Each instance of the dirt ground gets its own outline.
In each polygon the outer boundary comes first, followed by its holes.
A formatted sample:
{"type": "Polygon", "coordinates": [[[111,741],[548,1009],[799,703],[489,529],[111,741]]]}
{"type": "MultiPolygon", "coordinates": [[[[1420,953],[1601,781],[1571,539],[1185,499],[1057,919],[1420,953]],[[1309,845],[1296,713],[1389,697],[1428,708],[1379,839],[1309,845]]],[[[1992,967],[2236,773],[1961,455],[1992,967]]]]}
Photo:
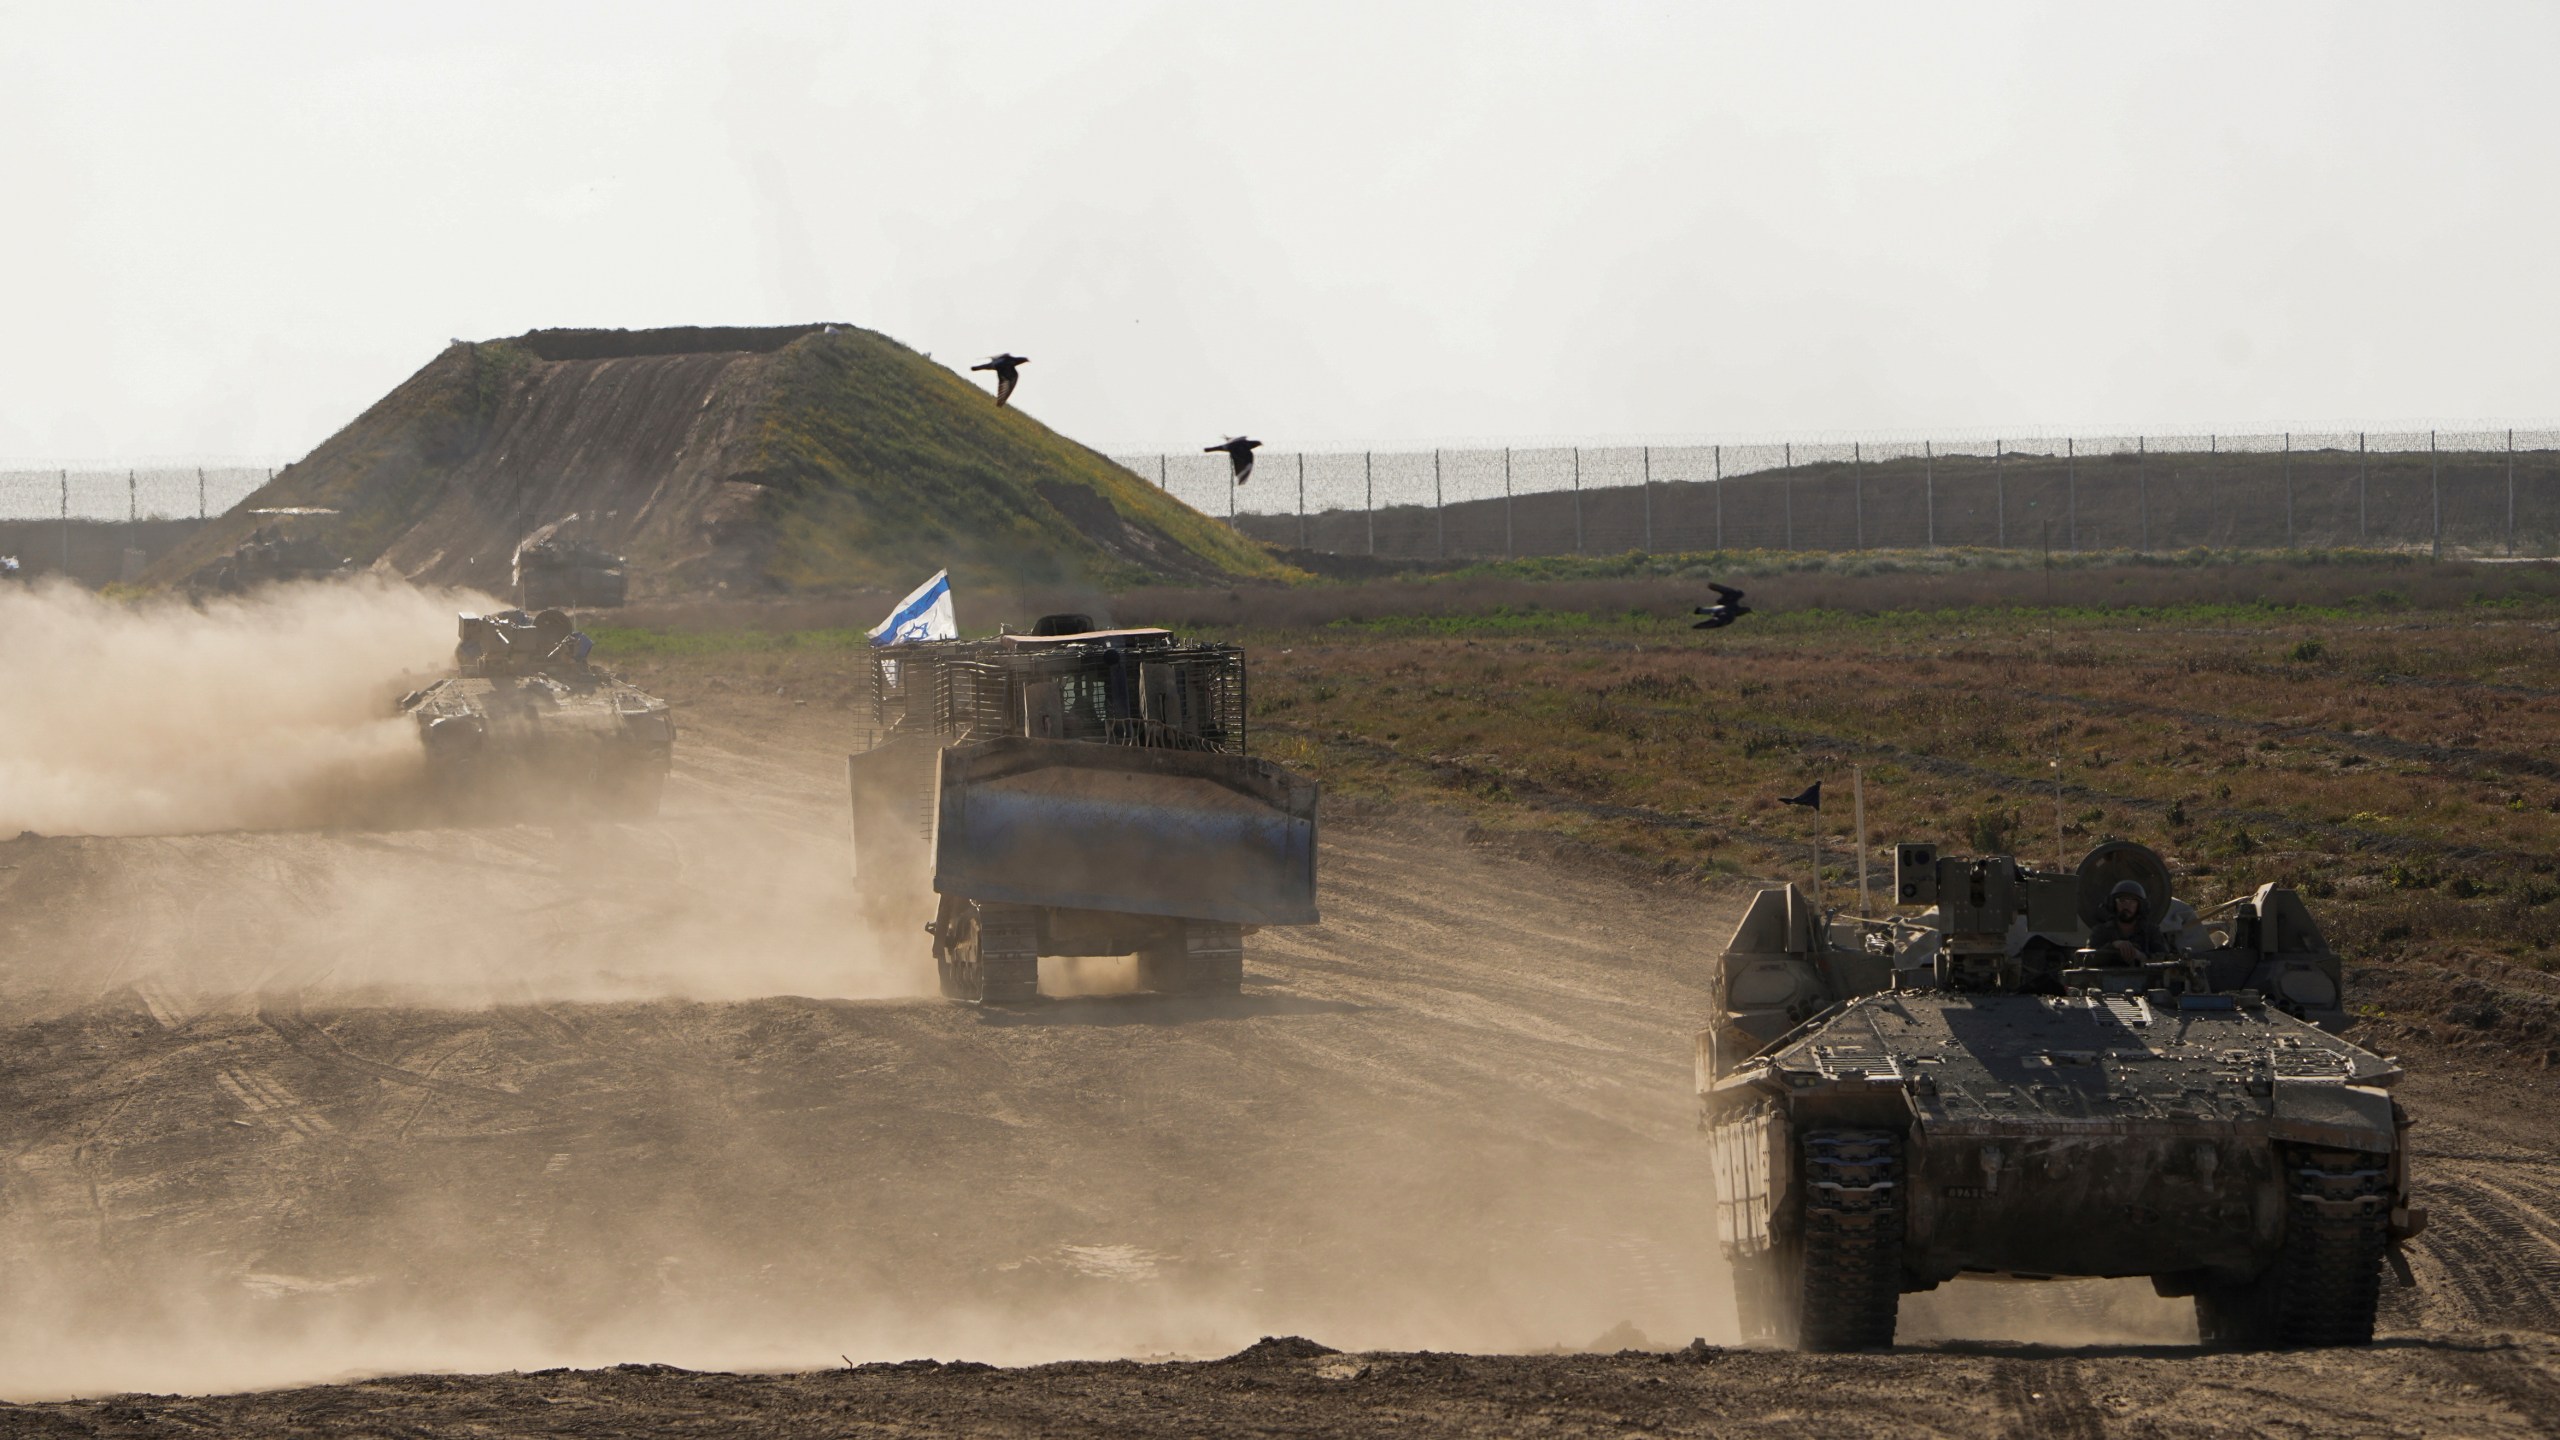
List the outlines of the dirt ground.
{"type": "Polygon", "coordinates": [[[2384,1342],[2364,1353],[2200,1356],[2184,1308],[2135,1284],[1954,1287],[1909,1301],[1902,1351],[1826,1359],[1735,1349],[1689,1094],[1689,1038],[1734,900],[1406,813],[1334,813],[1323,855],[1323,926],[1255,936],[1241,999],[1177,1002],[1115,995],[1107,965],[1052,978],[1095,993],[1000,1013],[933,1001],[921,936],[863,931],[842,866],[841,713],[754,691],[690,692],[667,813],[651,824],[0,842],[0,1396],[0,1434],[2013,1434],[2545,1434],[2560,1420],[2560,1185],[2552,1077],[2427,1027],[2377,1022],[2376,1042],[2404,1054],[2430,1229],[2413,1247],[2418,1288],[2389,1294],[2384,1342]]]}

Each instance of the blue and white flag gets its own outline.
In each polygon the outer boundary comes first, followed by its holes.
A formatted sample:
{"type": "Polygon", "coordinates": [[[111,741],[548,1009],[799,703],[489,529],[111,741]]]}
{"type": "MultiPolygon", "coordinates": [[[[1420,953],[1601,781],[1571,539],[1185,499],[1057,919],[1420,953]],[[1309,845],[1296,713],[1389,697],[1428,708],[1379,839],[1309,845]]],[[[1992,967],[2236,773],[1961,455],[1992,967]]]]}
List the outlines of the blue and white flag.
{"type": "Polygon", "coordinates": [[[882,623],[867,632],[871,645],[882,646],[959,638],[947,570],[938,573],[904,599],[882,623]]]}

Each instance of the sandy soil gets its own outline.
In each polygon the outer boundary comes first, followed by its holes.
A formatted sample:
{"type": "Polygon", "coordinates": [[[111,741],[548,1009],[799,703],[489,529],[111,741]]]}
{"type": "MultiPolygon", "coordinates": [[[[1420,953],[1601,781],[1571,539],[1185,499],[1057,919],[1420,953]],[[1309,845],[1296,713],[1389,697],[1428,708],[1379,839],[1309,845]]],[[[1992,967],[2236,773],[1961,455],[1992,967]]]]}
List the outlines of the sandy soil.
{"type": "MultiPolygon", "coordinates": [[[[1958,1287],[1910,1301],[1902,1352],[1822,1359],[1730,1349],[1729,1300],[1706,1226],[1687,1049],[1731,899],[1643,883],[1582,859],[1487,847],[1424,817],[1335,815],[1323,859],[1325,925],[1254,937],[1244,998],[1180,1003],[1096,993],[1002,1013],[935,1002],[920,934],[865,932],[841,867],[840,715],[775,694],[692,694],[667,814],[650,825],[282,833],[0,842],[0,1395],[0,1433],[1517,1434],[2539,1434],[2560,1423],[2560,1195],[2551,1076],[2401,1028],[2433,1227],[2414,1247],[2418,1290],[2390,1294],[2385,1343],[2357,1354],[2198,1356],[2183,1308],[2134,1285],[1958,1287]]],[[[1126,978],[1098,965],[1055,980],[1103,993],[1126,978]]]]}

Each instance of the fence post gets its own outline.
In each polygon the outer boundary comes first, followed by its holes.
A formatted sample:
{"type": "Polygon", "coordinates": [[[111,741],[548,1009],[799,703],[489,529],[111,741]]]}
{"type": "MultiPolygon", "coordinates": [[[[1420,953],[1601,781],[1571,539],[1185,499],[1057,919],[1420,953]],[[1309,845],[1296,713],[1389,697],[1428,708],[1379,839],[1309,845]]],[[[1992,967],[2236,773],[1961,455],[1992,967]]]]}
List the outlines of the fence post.
{"type": "Polygon", "coordinates": [[[1364,512],[1366,516],[1368,555],[1376,555],[1375,535],[1373,452],[1364,452],[1364,512]]]}
{"type": "MultiPolygon", "coordinates": [[[[128,524],[130,529],[138,525],[138,488],[135,470],[129,469],[128,476],[129,508],[128,524]]],[[[130,545],[130,535],[127,541],[130,545]]]]}
{"type": "Polygon", "coordinates": [[[1160,491],[1169,491],[1169,467],[1168,456],[1160,452],[1159,461],[1159,485],[1160,491]]]}
{"type": "Polygon", "coordinates": [[[2147,437],[2137,436],[2137,496],[2141,550],[2148,554],[2150,547],[2149,517],[2147,495],[2147,437]]]}
{"type": "Polygon", "coordinates": [[[1303,551],[1307,546],[1306,507],[1305,500],[1305,455],[1302,450],[1297,457],[1298,507],[1298,547],[1303,551]]]}
{"type": "Polygon", "coordinates": [[[1725,546],[1721,472],[1721,448],[1719,443],[1711,447],[1711,470],[1715,508],[1716,548],[1720,553],[1725,546]]]}
{"type": "Polygon", "coordinates": [[[1505,558],[1511,558],[1514,554],[1513,491],[1511,448],[1506,446],[1504,450],[1505,546],[1505,558]]]}
{"type": "Polygon", "coordinates": [[[1859,442],[1853,442],[1853,537],[1855,549],[1864,551],[1863,518],[1863,485],[1861,447],[1859,442]]]}
{"type": "Polygon", "coordinates": [[[2514,448],[2513,429],[2509,428],[2506,437],[2507,531],[2507,552],[2510,557],[2515,556],[2517,547],[2514,465],[2514,448]]]}
{"type": "Polygon", "coordinates": [[[1650,555],[1653,551],[1652,510],[1650,488],[1650,447],[1645,445],[1642,449],[1642,489],[1643,547],[1646,554],[1650,555]]]}
{"type": "Polygon", "coordinates": [[[206,481],[203,467],[198,467],[199,487],[199,517],[200,523],[207,518],[206,481]]]}
{"type": "Polygon", "coordinates": [[[2285,499],[2286,547],[2289,551],[2295,548],[2294,490],[2291,477],[2290,444],[2290,432],[2284,432],[2282,442],[2283,451],[2282,472],[2285,499]]]}
{"type": "Polygon", "coordinates": [[[2069,553],[2077,554],[2076,515],[2076,439],[2066,436],[2066,548],[2069,553]]]}
{"type": "Polygon", "coordinates": [[[1995,438],[1995,471],[1996,547],[2006,549],[2005,475],[2002,460],[2005,441],[1995,438]]]}
{"type": "Polygon", "coordinates": [[[68,510],[68,488],[67,469],[60,471],[61,572],[67,580],[70,574],[71,534],[68,510]]]}
{"type": "Polygon", "coordinates": [[[1434,464],[1436,545],[1437,558],[1446,559],[1445,533],[1445,505],[1443,495],[1441,453],[1436,447],[1433,453],[1434,464]]]}
{"type": "Polygon", "coordinates": [[[1573,447],[1572,479],[1573,483],[1574,553],[1580,556],[1584,548],[1583,516],[1580,483],[1579,446],[1573,447]]]}
{"type": "Polygon", "coordinates": [[[1936,546],[1934,519],[1934,465],[1933,442],[1924,440],[1924,508],[1927,546],[1933,550],[1936,546]]]}
{"type": "Polygon", "coordinates": [[[1793,551],[1792,506],[1792,478],[1791,463],[1782,468],[1783,548],[1793,551]]]}
{"type": "Polygon", "coordinates": [[[2440,484],[2441,464],[2437,441],[2437,432],[2430,430],[2432,532],[2431,557],[2440,560],[2442,556],[2441,488],[2440,484]]]}
{"type": "Polygon", "coordinates": [[[2369,536],[2368,491],[2368,459],[2365,432],[2359,432],[2359,543],[2366,542],[2369,536]]]}

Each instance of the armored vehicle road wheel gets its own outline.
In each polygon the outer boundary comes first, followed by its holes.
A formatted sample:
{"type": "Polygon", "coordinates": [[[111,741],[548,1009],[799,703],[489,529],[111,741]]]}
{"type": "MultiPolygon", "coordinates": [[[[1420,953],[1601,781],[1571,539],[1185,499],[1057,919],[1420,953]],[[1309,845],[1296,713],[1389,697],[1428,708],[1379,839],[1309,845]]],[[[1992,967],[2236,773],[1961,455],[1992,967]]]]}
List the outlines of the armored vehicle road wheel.
{"type": "Polygon", "coordinates": [[[2359,1346],[2371,1342],[2379,1297],[2380,1271],[2388,1237],[2390,1182],[2384,1156],[2289,1146],[2283,1156],[2288,1195],[2285,1244],[2274,1262],[2250,1283],[2200,1289],[2195,1300],[2200,1338],[2209,1345],[2242,1348],[2359,1346]]]}
{"type": "Polygon", "coordinates": [[[947,902],[937,933],[936,958],[942,993],[949,998],[984,1004],[1025,1002],[1038,996],[1037,912],[1029,907],[961,902],[947,902]]]}
{"type": "Polygon", "coordinates": [[[1902,1202],[1902,1138],[1897,1132],[1872,1130],[1816,1130],[1803,1136],[1801,1224],[1793,1241],[1773,1252],[1778,1280],[1773,1317],[1781,1326],[1793,1319],[1795,1347],[1811,1352],[1849,1351],[1891,1346],[1898,1317],[1904,1213],[1902,1202]]]}
{"type": "Polygon", "coordinates": [[[1171,994],[1232,995],[1240,993],[1242,984],[1242,933],[1239,925],[1192,920],[1183,922],[1180,940],[1139,951],[1137,958],[1137,980],[1142,989],[1171,994]]]}

